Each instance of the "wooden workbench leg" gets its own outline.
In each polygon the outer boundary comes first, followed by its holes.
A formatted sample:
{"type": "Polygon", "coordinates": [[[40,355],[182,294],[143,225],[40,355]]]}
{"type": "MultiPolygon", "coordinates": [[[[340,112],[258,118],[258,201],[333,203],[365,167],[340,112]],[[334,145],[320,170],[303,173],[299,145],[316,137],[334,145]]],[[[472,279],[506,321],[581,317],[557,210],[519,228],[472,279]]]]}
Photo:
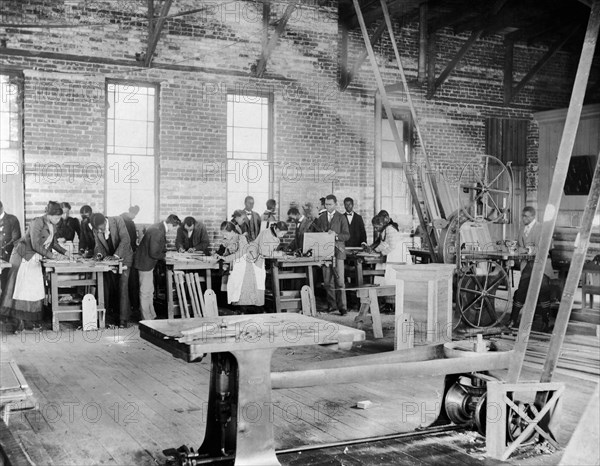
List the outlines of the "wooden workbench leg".
{"type": "Polygon", "coordinates": [[[279,269],[276,261],[273,261],[272,266],[272,271],[271,275],[272,279],[272,289],[273,297],[275,305],[275,310],[277,313],[281,312],[281,297],[280,288],[279,269]]]}
{"type": "Polygon", "coordinates": [[[381,317],[378,302],[377,295],[377,291],[374,287],[369,289],[369,293],[371,314],[373,322],[373,332],[375,338],[383,338],[382,325],[381,317]]]}
{"type": "Polygon", "coordinates": [[[59,316],[58,312],[59,308],[58,287],[58,274],[54,271],[50,274],[51,286],[51,298],[52,320],[52,329],[55,333],[59,331],[59,316]]]}
{"type": "MultiPolygon", "coordinates": [[[[98,295],[97,300],[99,309],[106,309],[104,299],[104,282],[103,278],[104,278],[103,272],[97,272],[94,274],[96,279],[97,285],[98,295]]],[[[111,273],[113,272],[109,272],[107,273],[111,273]]]]}
{"type": "Polygon", "coordinates": [[[310,316],[316,317],[317,312],[316,307],[315,288],[314,284],[313,265],[306,265],[307,269],[308,285],[311,289],[310,298],[310,316]]]}
{"type": "MultiPolygon", "coordinates": [[[[210,289],[212,289],[212,269],[206,269],[206,286],[207,290],[210,289]]],[[[202,291],[200,288],[199,292],[202,293],[202,291]]]]}
{"type": "Polygon", "coordinates": [[[361,260],[357,260],[356,263],[356,275],[357,287],[362,287],[364,283],[363,273],[362,262],[361,260]]]}
{"type": "Polygon", "coordinates": [[[173,268],[167,265],[166,270],[166,275],[167,287],[166,291],[167,297],[167,305],[168,319],[174,319],[174,312],[173,289],[173,268]]]}

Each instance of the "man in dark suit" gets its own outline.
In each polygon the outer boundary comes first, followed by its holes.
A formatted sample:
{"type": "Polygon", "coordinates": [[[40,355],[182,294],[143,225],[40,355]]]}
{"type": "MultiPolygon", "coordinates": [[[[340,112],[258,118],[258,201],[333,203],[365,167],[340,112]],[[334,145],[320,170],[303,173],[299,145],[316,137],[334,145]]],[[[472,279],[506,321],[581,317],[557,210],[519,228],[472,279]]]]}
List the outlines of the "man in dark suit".
{"type": "Polygon", "coordinates": [[[344,206],[345,210],[344,214],[347,220],[349,225],[350,239],[345,244],[346,247],[361,247],[362,243],[366,243],[367,239],[366,230],[362,216],[353,211],[354,202],[352,198],[348,197],[344,199],[344,206]]]}
{"type": "Polygon", "coordinates": [[[304,234],[309,230],[313,222],[313,221],[306,216],[301,214],[298,208],[293,207],[288,210],[287,214],[290,220],[296,224],[296,228],[294,234],[294,238],[288,247],[288,250],[293,251],[298,250],[302,251],[303,247],[304,234]]]}
{"type": "MultiPolygon", "coordinates": [[[[15,244],[21,237],[21,233],[20,224],[16,216],[6,213],[4,210],[2,202],[0,200],[0,259],[6,262],[10,262],[10,257],[15,244]]],[[[0,289],[5,289],[8,278],[9,269],[6,268],[2,270],[0,281],[0,289]]]]}
{"type": "Polygon", "coordinates": [[[207,230],[203,223],[198,221],[193,217],[186,217],[183,222],[178,228],[175,243],[176,250],[180,252],[202,252],[207,255],[209,254],[209,248],[210,242],[207,230]]]}
{"type": "MultiPolygon", "coordinates": [[[[129,207],[128,212],[125,212],[120,215],[124,221],[130,237],[130,242],[134,255],[138,247],[137,236],[137,229],[134,221],[141,208],[137,204],[129,207]]],[[[138,313],[140,308],[139,301],[139,282],[137,270],[132,270],[129,277],[129,295],[130,303],[134,313],[138,313]]],[[[134,317],[139,318],[139,314],[134,317]]]]}
{"type": "Polygon", "coordinates": [[[90,257],[93,253],[95,245],[95,236],[90,221],[92,213],[92,208],[88,205],[83,205],[80,210],[80,214],[82,219],[80,228],[79,251],[84,257],[90,257]]]}
{"type": "Polygon", "coordinates": [[[346,297],[344,289],[344,260],[346,256],[345,247],[345,243],[350,237],[348,222],[346,220],[343,215],[336,210],[337,202],[337,198],[332,194],[326,196],[325,201],[326,210],[315,222],[316,229],[330,234],[335,236],[335,250],[333,264],[328,266],[323,266],[323,272],[325,287],[327,291],[328,306],[330,313],[339,310],[341,315],[347,314],[347,306],[346,297]]]}
{"type": "MultiPolygon", "coordinates": [[[[128,287],[130,272],[133,262],[133,253],[130,243],[130,239],[124,221],[120,216],[106,217],[102,214],[96,213],[89,219],[93,229],[95,240],[94,255],[99,259],[121,259],[125,267],[120,275],[109,273],[104,274],[106,303],[108,308],[113,309],[118,306],[119,311],[118,315],[119,325],[124,327],[128,325],[131,312],[128,287]]],[[[117,316],[113,316],[116,321],[117,316]]]]}
{"type": "Polygon", "coordinates": [[[145,320],[151,320],[156,318],[156,314],[153,303],[154,287],[154,283],[153,270],[159,260],[164,260],[166,255],[166,247],[167,243],[166,234],[169,230],[180,225],[180,220],[176,215],[170,214],[165,221],[152,225],[147,229],[136,251],[134,261],[134,267],[138,270],[140,287],[139,293],[141,317],[145,320]]]}
{"type": "Polygon", "coordinates": [[[129,207],[128,212],[125,212],[120,215],[123,219],[130,237],[131,246],[133,251],[135,252],[137,248],[137,233],[136,226],[134,220],[140,210],[140,207],[136,205],[129,207]]]}
{"type": "Polygon", "coordinates": [[[247,217],[246,222],[248,226],[248,234],[247,238],[248,242],[254,241],[258,235],[260,231],[261,223],[261,217],[258,213],[253,211],[254,203],[254,198],[251,196],[247,196],[244,201],[245,207],[244,211],[247,217]]]}
{"type": "MultiPolygon", "coordinates": [[[[536,221],[536,212],[534,208],[530,206],[526,206],[522,212],[522,225],[518,234],[518,245],[521,251],[536,255],[540,240],[542,228],[542,224],[536,221]]],[[[525,302],[527,295],[535,258],[528,260],[523,260],[520,265],[521,271],[521,275],[518,287],[513,297],[513,305],[510,320],[507,325],[509,327],[515,327],[519,318],[519,314],[525,302]]],[[[550,258],[546,262],[544,273],[537,304],[541,310],[543,327],[541,331],[548,331],[550,326],[550,317],[551,291],[550,280],[553,275],[553,271],[550,258]]]]}

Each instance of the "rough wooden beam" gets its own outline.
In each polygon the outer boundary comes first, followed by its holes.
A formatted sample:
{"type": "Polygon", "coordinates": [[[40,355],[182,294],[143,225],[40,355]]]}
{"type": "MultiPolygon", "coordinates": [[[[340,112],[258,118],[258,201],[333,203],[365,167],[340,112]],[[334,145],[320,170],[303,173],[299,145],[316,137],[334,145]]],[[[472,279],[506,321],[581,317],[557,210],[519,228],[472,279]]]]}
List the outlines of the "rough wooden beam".
{"type": "Polygon", "coordinates": [[[504,69],[503,79],[504,99],[504,104],[507,105],[512,99],[513,73],[514,44],[514,41],[509,39],[505,39],[505,46],[504,69]]]}
{"type": "Polygon", "coordinates": [[[292,14],[296,8],[296,4],[288,4],[282,16],[279,20],[276,28],[272,36],[269,40],[266,47],[263,51],[261,56],[256,65],[256,77],[263,77],[266,70],[266,65],[274,50],[292,14]]]}
{"type": "Polygon", "coordinates": [[[499,24],[506,20],[506,16],[511,17],[512,10],[508,9],[501,13],[500,12],[508,0],[496,0],[477,17],[470,20],[466,20],[455,26],[454,31],[456,35],[468,31],[485,30],[494,24],[499,24]]]}
{"type": "MultiPolygon", "coordinates": [[[[352,69],[347,74],[341,88],[343,91],[347,88],[357,74],[363,64],[368,56],[366,49],[357,57],[354,63],[352,69]]],[[[382,36],[384,31],[386,30],[386,26],[385,21],[382,21],[374,32],[371,38],[371,44],[375,44],[382,36]]]]}
{"type": "Polygon", "coordinates": [[[564,37],[553,44],[549,49],[512,90],[510,95],[511,101],[520,91],[535,75],[554,55],[578,30],[579,26],[576,26],[564,37]]]}
{"type": "Polygon", "coordinates": [[[562,198],[563,190],[574,145],[591,68],[600,28],[600,1],[595,1],[591,9],[589,21],[584,41],[568,110],[556,161],[547,204],[542,221],[542,231],[525,303],[523,308],[519,331],[507,377],[507,383],[517,383],[520,377],[530,334],[532,324],[546,264],[562,198]]]}
{"type": "Polygon", "coordinates": [[[417,79],[419,83],[423,83],[426,79],[427,47],[428,25],[428,6],[426,1],[419,6],[419,48],[418,71],[418,75],[417,79]]]}
{"type": "MultiPolygon", "coordinates": [[[[418,18],[419,16],[419,9],[417,8],[413,11],[406,12],[402,10],[406,7],[403,0],[393,0],[388,3],[389,11],[396,15],[397,14],[405,20],[409,22],[418,18]]],[[[381,19],[383,15],[381,6],[362,14],[366,25],[369,26],[376,21],[381,19]]],[[[349,22],[351,28],[353,28],[359,25],[358,20],[355,14],[349,22]]]]}
{"type": "Polygon", "coordinates": [[[437,37],[435,31],[429,34],[428,41],[428,47],[427,74],[427,95],[434,95],[435,91],[436,62],[437,53],[436,46],[436,41],[437,37]]]}
{"type": "Polygon", "coordinates": [[[350,74],[348,68],[348,44],[349,40],[348,35],[348,30],[345,26],[341,26],[341,31],[342,35],[340,49],[340,70],[339,85],[341,90],[346,89],[350,81],[350,74]]]}
{"type": "Polygon", "coordinates": [[[448,64],[437,79],[436,79],[432,90],[428,91],[427,98],[430,99],[434,96],[437,90],[445,81],[450,74],[454,69],[459,62],[470,49],[477,40],[481,35],[482,31],[480,30],[478,31],[474,31],[454,57],[448,64]]]}
{"type": "MultiPolygon", "coordinates": [[[[152,35],[148,37],[148,42],[146,54],[145,58],[144,63],[146,67],[150,67],[161,33],[167,18],[168,13],[172,4],[172,0],[165,0],[161,8],[160,12],[160,16],[156,24],[153,28],[152,35]]],[[[154,22],[154,16],[152,20],[154,22]]]]}

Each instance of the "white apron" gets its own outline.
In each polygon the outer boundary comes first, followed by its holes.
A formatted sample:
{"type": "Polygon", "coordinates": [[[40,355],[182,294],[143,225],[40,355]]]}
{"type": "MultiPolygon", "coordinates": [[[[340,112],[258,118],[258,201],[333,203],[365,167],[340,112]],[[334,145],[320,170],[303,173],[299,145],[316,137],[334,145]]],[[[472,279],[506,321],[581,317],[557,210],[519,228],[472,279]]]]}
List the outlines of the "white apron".
{"type": "Polygon", "coordinates": [[[227,287],[228,304],[239,301],[246,271],[246,267],[253,267],[257,289],[263,291],[265,290],[266,271],[265,271],[264,267],[257,266],[256,263],[249,261],[245,253],[243,256],[232,263],[232,269],[228,278],[227,287]]]}
{"type": "MultiPolygon", "coordinates": [[[[45,296],[44,280],[41,262],[42,256],[38,252],[27,262],[23,257],[17,275],[13,296],[13,300],[18,300],[32,302],[43,300],[45,296]]],[[[50,234],[44,243],[44,247],[47,248],[52,244],[54,233],[53,225],[49,223],[50,234]]]]}

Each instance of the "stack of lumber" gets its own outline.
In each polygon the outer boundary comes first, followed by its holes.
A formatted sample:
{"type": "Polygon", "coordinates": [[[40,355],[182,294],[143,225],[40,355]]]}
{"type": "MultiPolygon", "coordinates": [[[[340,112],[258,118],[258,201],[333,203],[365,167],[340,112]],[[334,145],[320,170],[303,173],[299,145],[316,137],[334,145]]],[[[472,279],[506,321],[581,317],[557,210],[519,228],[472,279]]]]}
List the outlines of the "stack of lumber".
{"type": "MultiPolygon", "coordinates": [[[[557,366],[556,373],[561,373],[573,377],[597,382],[600,375],[600,341],[597,337],[578,335],[567,335],[563,344],[557,366]]],[[[526,354],[524,366],[541,371],[550,346],[550,335],[532,331],[526,354]]],[[[513,347],[518,335],[502,335],[502,337],[494,340],[501,349],[509,349],[513,347]]]]}

